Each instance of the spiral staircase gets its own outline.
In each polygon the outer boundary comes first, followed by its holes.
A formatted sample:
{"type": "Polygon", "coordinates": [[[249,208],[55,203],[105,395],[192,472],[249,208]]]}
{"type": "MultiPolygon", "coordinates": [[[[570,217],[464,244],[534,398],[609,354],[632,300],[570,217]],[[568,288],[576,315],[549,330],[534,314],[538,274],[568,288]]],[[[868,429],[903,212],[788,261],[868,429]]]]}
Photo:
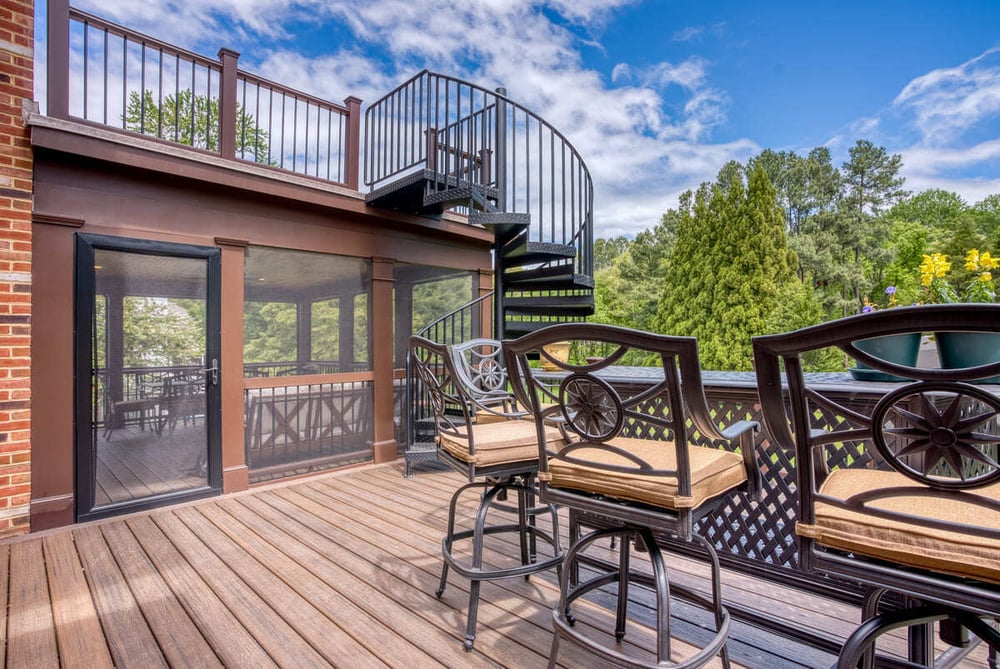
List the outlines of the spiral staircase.
{"type": "Polygon", "coordinates": [[[504,90],[490,91],[451,77],[423,71],[372,104],[365,113],[364,182],[371,189],[365,199],[370,205],[426,216],[440,216],[448,210],[467,215],[467,222],[494,232],[493,338],[514,337],[555,322],[580,320],[593,313],[593,191],[590,173],[576,150],[557,130],[529,110],[506,97],[504,90]]]}

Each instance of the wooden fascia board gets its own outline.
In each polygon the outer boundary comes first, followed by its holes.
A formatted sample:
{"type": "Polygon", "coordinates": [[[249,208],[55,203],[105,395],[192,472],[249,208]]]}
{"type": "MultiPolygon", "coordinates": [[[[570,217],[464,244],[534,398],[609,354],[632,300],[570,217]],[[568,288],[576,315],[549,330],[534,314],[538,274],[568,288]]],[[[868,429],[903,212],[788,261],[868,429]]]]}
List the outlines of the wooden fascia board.
{"type": "Polygon", "coordinates": [[[493,234],[485,229],[446,217],[435,219],[370,207],[365,204],[363,194],[336,184],[246,162],[227,160],[211,153],[175,144],[108,129],[94,124],[57,119],[33,113],[28,119],[33,147],[79,156],[167,175],[270,196],[332,210],[359,220],[377,218],[383,223],[397,224],[408,232],[418,229],[435,236],[456,237],[492,244],[493,234]]]}

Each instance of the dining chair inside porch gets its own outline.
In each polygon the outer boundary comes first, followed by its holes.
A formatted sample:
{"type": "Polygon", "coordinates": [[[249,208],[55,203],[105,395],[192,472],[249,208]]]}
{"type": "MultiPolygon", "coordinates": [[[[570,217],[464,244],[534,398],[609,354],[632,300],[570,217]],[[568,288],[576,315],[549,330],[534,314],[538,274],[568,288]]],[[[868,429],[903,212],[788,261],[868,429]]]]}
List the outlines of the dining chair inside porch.
{"type": "Polygon", "coordinates": [[[730,666],[725,648],[731,619],[722,599],[720,566],[715,547],[696,531],[696,522],[738,491],[757,496],[760,484],[754,441],[757,423],[740,419],[721,431],[711,414],[703,391],[696,339],[689,337],[666,336],[599,324],[558,324],[503,343],[511,383],[521,402],[532,409],[538,434],[557,426],[565,443],[557,446],[539,441],[539,485],[541,501],[569,508],[571,540],[560,581],[560,601],[553,611],[554,633],[549,661],[555,667],[561,639],[570,639],[607,661],[623,666],[699,667],[721,655],[724,666],[730,666]],[[620,644],[627,631],[629,589],[632,582],[650,586],[655,590],[657,643],[655,662],[625,654],[620,644]],[[571,608],[575,601],[593,590],[617,583],[616,624],[612,641],[578,629],[571,608]],[[671,598],[682,598],[706,611],[710,637],[701,649],[682,659],[672,650],[671,598]],[[673,539],[692,543],[708,564],[712,592],[707,595],[690,590],[671,578],[663,548],[673,539]],[[579,567],[592,543],[607,538],[614,539],[619,551],[618,565],[606,565],[581,582],[579,567]],[[662,381],[632,385],[615,378],[617,365],[651,364],[662,370],[662,381]],[[598,350],[602,356],[564,361],[546,352],[547,344],[569,341],[583,358],[598,350]],[[653,577],[632,562],[633,547],[647,551],[653,577]],[[538,358],[547,365],[552,372],[536,367],[538,358]]]}
{"type": "MultiPolygon", "coordinates": [[[[552,505],[537,505],[535,481],[538,464],[537,438],[558,440],[559,432],[553,427],[538,433],[524,412],[503,414],[496,405],[483,403],[481,389],[473,391],[467,383],[469,375],[455,362],[462,357],[449,346],[435,343],[418,336],[411,336],[409,343],[411,362],[419,384],[417,391],[426,393],[433,409],[438,459],[464,475],[468,481],[454,492],[449,503],[447,529],[442,541],[443,566],[436,596],[443,597],[450,568],[470,581],[464,649],[472,650],[476,634],[478,604],[481,582],[521,576],[527,578],[530,574],[559,567],[562,559],[557,512],[552,505]],[[487,561],[487,537],[503,538],[495,535],[516,535],[519,548],[519,561],[492,550],[487,561]],[[480,491],[479,503],[474,513],[459,524],[458,514],[468,491],[480,491]],[[549,515],[551,529],[536,524],[536,515],[549,515]],[[499,420],[477,420],[477,414],[484,413],[499,420]],[[498,513],[513,514],[513,519],[506,515],[495,523],[492,517],[498,513]],[[547,553],[539,554],[540,543],[549,546],[547,553]],[[516,497],[516,504],[506,502],[509,497],[516,497]]],[[[487,401],[496,396],[487,392],[487,401]]]]}
{"type": "Polygon", "coordinates": [[[951,646],[968,645],[968,630],[990,645],[990,665],[996,668],[1000,637],[995,628],[1000,606],[1000,401],[996,386],[982,383],[1000,373],[1000,346],[992,363],[959,369],[919,368],[888,362],[859,349],[856,342],[874,337],[936,334],[960,332],[1000,333],[1000,305],[952,304],[900,308],[846,318],[788,333],[754,338],[754,356],[762,409],[768,431],[779,447],[790,450],[797,460],[797,531],[800,562],[805,569],[867,586],[861,623],[843,644],[837,667],[873,666],[876,639],[892,629],[910,629],[910,666],[937,666],[931,624],[937,622],[939,636],[951,646]],[[849,358],[901,379],[896,383],[871,384],[883,393],[878,401],[859,402],[848,393],[817,389],[804,372],[805,359],[824,349],[837,350],[849,358]]]}
{"type": "Polygon", "coordinates": [[[140,429],[144,431],[148,422],[151,430],[159,434],[162,429],[165,410],[164,400],[161,389],[140,387],[139,396],[115,400],[105,398],[106,411],[103,434],[105,440],[110,441],[114,430],[125,427],[129,415],[137,415],[138,422],[140,429]]]}

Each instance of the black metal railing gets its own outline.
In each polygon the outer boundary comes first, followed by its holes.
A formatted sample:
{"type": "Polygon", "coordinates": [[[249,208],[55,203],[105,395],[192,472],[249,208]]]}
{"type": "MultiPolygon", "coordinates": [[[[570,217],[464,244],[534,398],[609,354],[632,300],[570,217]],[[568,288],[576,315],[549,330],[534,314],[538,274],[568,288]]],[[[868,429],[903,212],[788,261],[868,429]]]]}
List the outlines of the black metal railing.
{"type": "MultiPolygon", "coordinates": [[[[414,334],[442,344],[456,344],[483,336],[483,314],[494,294],[487,293],[428,324],[414,334]]],[[[414,368],[408,351],[406,357],[405,406],[409,409],[405,413],[405,438],[404,447],[408,452],[417,440],[417,426],[433,416],[433,410],[430,405],[428,396],[422,389],[414,368]]]]}
{"type": "Polygon", "coordinates": [[[70,7],[67,0],[53,0],[47,5],[50,29],[47,114],[57,118],[76,118],[212,152],[224,158],[255,163],[357,188],[359,173],[360,100],[349,96],[342,104],[326,101],[237,69],[238,53],[222,48],[216,61],[70,7]]]}
{"type": "Polygon", "coordinates": [[[374,189],[407,174],[425,170],[429,173],[428,197],[444,196],[442,191],[465,184],[477,184],[499,211],[531,214],[531,225],[528,240],[575,246],[575,272],[592,276],[593,185],[587,166],[567,138],[532,111],[509,99],[503,90],[491,91],[455,78],[424,71],[374,103],[366,110],[365,129],[364,183],[374,189]]]}

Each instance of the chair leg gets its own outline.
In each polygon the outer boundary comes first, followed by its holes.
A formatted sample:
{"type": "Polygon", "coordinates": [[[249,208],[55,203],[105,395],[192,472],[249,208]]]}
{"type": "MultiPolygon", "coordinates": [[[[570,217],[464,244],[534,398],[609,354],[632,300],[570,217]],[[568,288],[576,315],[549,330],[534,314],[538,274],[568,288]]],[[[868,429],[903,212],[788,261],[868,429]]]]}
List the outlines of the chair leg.
{"type": "MultiPolygon", "coordinates": [[[[712,600],[717,631],[725,624],[725,610],[722,590],[721,567],[717,552],[711,542],[701,535],[693,533],[692,538],[695,542],[700,544],[708,556],[710,564],[712,587],[712,600]]],[[[728,651],[728,643],[724,643],[720,651],[720,659],[724,668],[727,669],[731,666],[728,651]]]]}
{"type": "Polygon", "coordinates": [[[468,483],[459,488],[452,496],[449,505],[449,510],[447,531],[442,541],[442,552],[444,557],[439,585],[436,591],[436,597],[440,598],[445,591],[450,562],[449,558],[451,554],[453,546],[455,530],[455,521],[457,505],[460,497],[464,491],[470,488],[483,486],[479,483],[468,483]]]}
{"type": "MultiPolygon", "coordinates": [[[[618,586],[615,637],[619,642],[625,637],[629,591],[629,574],[631,551],[631,544],[627,535],[622,535],[621,548],[619,552],[618,586]]],[[[613,536],[612,541],[617,537],[613,536]]]]}
{"type": "MultiPolygon", "coordinates": [[[[484,533],[488,510],[493,501],[506,489],[502,483],[493,486],[484,493],[481,503],[477,511],[473,534],[473,550],[471,566],[473,570],[482,570],[484,533]]],[[[466,634],[463,646],[466,651],[472,651],[475,640],[481,580],[473,577],[470,581],[470,591],[467,618],[466,634]]],[[[524,540],[524,525],[519,522],[519,532],[522,538],[522,556],[526,550],[526,544],[524,540]]],[[[523,511],[523,497],[519,492],[519,521],[523,511]]]]}
{"type": "Polygon", "coordinates": [[[450,569],[470,580],[466,630],[463,646],[467,651],[472,650],[476,634],[478,604],[482,581],[522,576],[526,578],[532,573],[554,567],[558,578],[562,578],[561,562],[563,558],[560,545],[558,516],[555,506],[546,504],[536,508],[534,504],[534,493],[530,476],[470,482],[462,486],[453,494],[449,504],[447,532],[442,540],[443,563],[440,582],[436,595],[440,598],[445,590],[450,569]],[[485,547],[484,541],[487,534],[518,534],[520,546],[520,565],[493,569],[483,569],[485,547]],[[472,528],[456,531],[456,519],[459,499],[470,488],[483,489],[472,528]],[[491,506],[506,513],[516,513],[516,522],[503,522],[486,525],[491,506]],[[458,559],[452,555],[456,542],[471,541],[471,559],[458,559]],[[536,527],[534,516],[547,510],[553,527],[551,534],[536,527]],[[539,538],[552,545],[552,557],[539,558],[534,551],[535,541],[539,538]],[[494,504],[506,498],[511,489],[518,497],[517,506],[494,504]]]}
{"type": "Polygon", "coordinates": [[[929,623],[948,617],[949,613],[934,604],[907,609],[890,611],[873,616],[860,625],[846,640],[838,658],[837,669],[855,669],[860,666],[863,656],[879,636],[896,629],[929,623]]]}
{"type": "MultiPolygon", "coordinates": [[[[652,534],[648,529],[643,529],[637,534],[642,540],[648,553],[653,572],[656,597],[657,633],[657,663],[671,661],[671,602],[669,577],[662,553],[652,534]]],[[[624,538],[622,544],[622,550],[626,550],[627,542],[624,538]]]]}

